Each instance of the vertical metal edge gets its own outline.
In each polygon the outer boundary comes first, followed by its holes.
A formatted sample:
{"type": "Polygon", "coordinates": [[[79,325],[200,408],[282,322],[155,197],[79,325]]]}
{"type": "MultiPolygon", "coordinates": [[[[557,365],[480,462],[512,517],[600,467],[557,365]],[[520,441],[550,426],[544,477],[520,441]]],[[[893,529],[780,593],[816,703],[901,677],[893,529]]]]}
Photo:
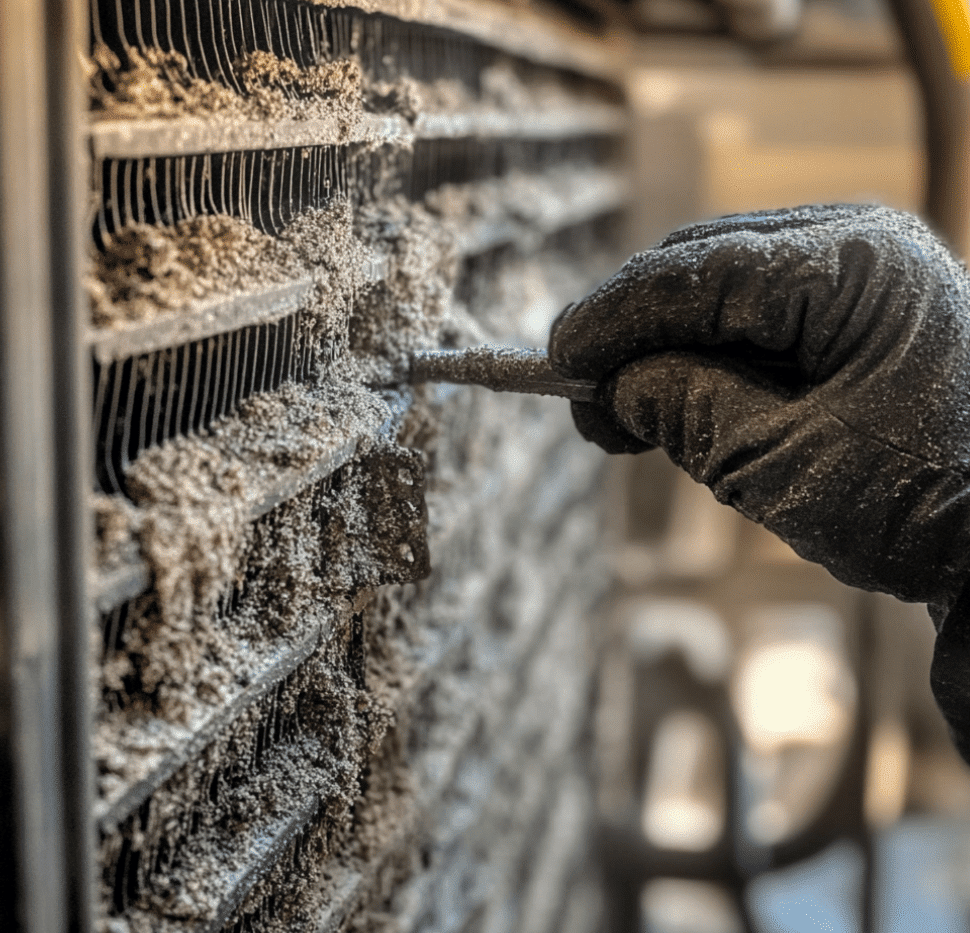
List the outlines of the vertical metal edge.
{"type": "Polygon", "coordinates": [[[90,645],[89,634],[93,608],[87,590],[87,567],[92,531],[89,504],[91,451],[90,446],[90,362],[86,341],[87,305],[82,283],[86,236],[83,228],[88,176],[88,156],[83,134],[83,120],[86,104],[80,54],[84,50],[90,13],[87,0],[46,0],[45,14],[48,86],[48,173],[51,258],[51,337],[56,535],[57,611],[61,639],[60,678],[62,702],[62,764],[67,927],[73,933],[89,933],[93,924],[94,884],[93,767],[91,737],[90,645]]]}
{"type": "Polygon", "coordinates": [[[31,933],[61,933],[65,928],[65,908],[59,634],[56,573],[51,336],[51,267],[56,258],[50,251],[48,201],[48,141],[44,3],[21,0],[0,0],[0,221],[0,718],[0,759],[4,795],[0,803],[5,832],[0,844],[5,865],[2,928],[31,933]]]}

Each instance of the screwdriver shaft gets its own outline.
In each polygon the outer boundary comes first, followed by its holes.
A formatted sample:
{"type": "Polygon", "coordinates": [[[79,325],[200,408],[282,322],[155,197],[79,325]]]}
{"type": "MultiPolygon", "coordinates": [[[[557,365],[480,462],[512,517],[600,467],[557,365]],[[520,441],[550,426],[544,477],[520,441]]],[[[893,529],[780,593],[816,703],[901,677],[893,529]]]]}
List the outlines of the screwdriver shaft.
{"type": "Polygon", "coordinates": [[[418,351],[411,356],[409,380],[412,384],[423,382],[441,382],[480,385],[499,392],[514,392],[558,396],[577,401],[590,402],[595,400],[596,382],[565,378],[556,373],[550,366],[547,353],[541,350],[483,346],[461,350],[440,350],[418,351]]]}

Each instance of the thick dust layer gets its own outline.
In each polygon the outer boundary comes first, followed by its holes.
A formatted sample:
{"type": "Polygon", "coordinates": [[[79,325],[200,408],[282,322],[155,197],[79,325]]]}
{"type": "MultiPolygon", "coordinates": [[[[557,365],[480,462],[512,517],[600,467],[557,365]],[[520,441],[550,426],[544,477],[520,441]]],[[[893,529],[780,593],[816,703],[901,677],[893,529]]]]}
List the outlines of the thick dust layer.
{"type": "MultiPolygon", "coordinates": [[[[509,59],[501,59],[480,72],[478,89],[474,90],[467,84],[455,79],[442,79],[432,82],[421,82],[409,76],[403,76],[394,81],[365,81],[364,90],[365,109],[378,113],[395,113],[413,122],[421,114],[445,115],[462,113],[475,114],[546,112],[552,110],[574,110],[584,99],[576,94],[576,87],[567,85],[562,75],[552,70],[532,69],[527,76],[509,59]]],[[[587,90],[586,102],[601,103],[601,97],[587,90]]]]}
{"type": "Polygon", "coordinates": [[[314,358],[335,361],[345,348],[400,364],[409,350],[477,342],[453,298],[460,254],[499,228],[517,231],[520,242],[538,242],[569,213],[579,184],[587,196],[597,187],[615,184],[609,176],[566,165],[539,176],[514,170],[498,178],[465,185],[442,185],[428,193],[422,205],[397,197],[353,211],[346,199],[335,199],[328,208],[306,210],[275,237],[261,232],[246,221],[222,215],[189,218],[169,227],[135,223],[109,236],[103,250],[95,252],[87,283],[95,326],[116,326],[200,309],[204,301],[309,277],[315,284],[310,329],[314,358]],[[369,271],[380,258],[387,274],[372,284],[369,271]]]}
{"type": "Polygon", "coordinates": [[[358,127],[365,112],[400,115],[413,123],[420,114],[539,112],[572,109],[586,100],[590,103],[602,102],[590,85],[578,85],[553,69],[530,68],[527,74],[509,58],[499,58],[480,73],[477,90],[454,78],[423,82],[405,74],[391,81],[366,78],[357,59],[344,59],[300,69],[295,62],[265,51],[246,52],[232,64],[231,75],[242,94],[226,85],[194,77],[183,54],[151,48],[128,47],[125,61],[103,44],[97,44],[88,65],[90,96],[95,119],[131,119],[197,117],[247,121],[320,120],[330,122],[345,139],[358,127]]]}
{"type": "Polygon", "coordinates": [[[101,798],[110,803],[156,768],[167,753],[176,753],[214,710],[214,704],[232,702],[296,639],[304,640],[340,610],[341,602],[333,599],[327,575],[327,559],[319,523],[319,484],[315,484],[252,523],[252,529],[236,583],[221,595],[219,619],[213,620],[200,613],[188,639],[164,624],[155,595],[143,596],[129,618],[126,650],[110,653],[101,669],[104,704],[95,737],[101,798]],[[153,660],[166,665],[164,689],[146,695],[140,671],[153,660]]]}
{"type": "MultiPolygon", "coordinates": [[[[254,554],[253,535],[265,543],[267,535],[277,534],[294,544],[310,531],[309,519],[297,513],[284,531],[271,520],[254,532],[253,513],[290,477],[298,484],[300,474],[356,438],[372,435],[389,414],[385,405],[370,392],[351,384],[327,384],[316,390],[289,384],[274,394],[257,396],[243,403],[238,414],[203,437],[181,438],[142,454],[125,477],[138,513],[136,538],[153,577],[158,610],[142,617],[129,634],[120,663],[131,667],[114,672],[118,682],[137,673],[139,689],[163,718],[185,721],[198,700],[219,701],[230,675],[217,662],[238,653],[213,618],[218,602],[232,586],[241,586],[246,553],[254,554]]],[[[270,586],[266,579],[275,571],[284,591],[269,588],[274,600],[295,599],[287,611],[249,621],[265,636],[288,629],[297,610],[310,607],[314,591],[284,595],[286,585],[300,583],[308,557],[298,546],[283,560],[257,577],[257,588],[270,586]]],[[[240,625],[259,610],[262,602],[256,599],[240,617],[240,625]]]]}
{"type": "MultiPolygon", "coordinates": [[[[478,343],[490,308],[489,330],[504,336],[533,292],[510,272],[496,287],[507,299],[507,312],[473,289],[456,301],[461,249],[484,221],[514,222],[525,237],[568,204],[576,182],[549,171],[543,183],[523,174],[479,185],[437,189],[422,206],[391,199],[359,210],[352,224],[349,206],[303,215],[275,239],[228,218],[206,218],[193,227],[121,231],[105,253],[95,292],[95,321],[101,326],[183,311],[186,289],[193,300],[310,275],[315,286],[307,339],[324,383],[311,388],[290,386],[245,402],[238,414],[200,437],[177,440],[141,455],[126,478],[138,511],[104,509],[105,561],[126,540],[136,539],[155,576],[155,601],[134,623],[122,650],[105,667],[108,691],[119,696],[134,685],[136,701],[103,714],[98,753],[105,787],[115,792],[141,775],[168,736],[176,747],[200,716],[237,696],[265,665],[267,651],[307,632],[323,613],[335,622],[325,645],[267,700],[254,703],[152,799],[144,825],[140,815],[104,841],[102,864],[115,865],[137,850],[141,874],[131,933],[158,933],[160,916],[177,926],[215,916],[228,878],[242,876],[255,852],[298,811],[313,814],[284,856],[255,886],[238,912],[254,930],[277,933],[311,928],[328,894],[326,873],[335,868],[372,872],[417,817],[407,706],[416,706],[414,644],[431,624],[429,600],[452,585],[486,549],[455,555],[455,571],[418,586],[382,587],[370,602],[346,567],[330,566],[334,529],[348,537],[369,523],[365,479],[346,472],[254,522],[260,503],[353,437],[373,435],[389,413],[383,403],[360,386],[372,359],[399,366],[413,349],[478,343]],[[373,253],[387,258],[384,280],[368,286],[362,272],[373,253]],[[336,509],[342,521],[324,524],[321,516],[336,509]]],[[[284,119],[321,98],[348,122],[361,106],[414,118],[429,109],[554,107],[555,83],[540,93],[510,69],[485,75],[478,99],[457,83],[424,87],[409,79],[366,88],[353,70],[295,74],[290,64],[257,56],[239,65],[249,104],[284,119]]],[[[420,388],[398,440],[420,450],[442,510],[472,521],[460,506],[508,437],[503,406],[465,393],[444,409],[420,388]]],[[[102,116],[216,115],[251,120],[237,104],[189,77],[183,63],[143,59],[101,65],[117,70],[100,104],[102,116]]],[[[391,865],[369,881],[372,904],[351,920],[351,929],[381,929],[390,895],[415,866],[391,865]]],[[[115,878],[105,878],[105,901],[110,902],[115,878]]],[[[454,617],[463,619],[467,601],[458,600],[454,617]]]]}
{"type": "Polygon", "coordinates": [[[578,164],[564,164],[546,170],[539,174],[513,169],[500,176],[471,184],[444,184],[429,192],[425,198],[426,208],[436,216],[450,223],[467,236],[467,225],[483,219],[497,223],[510,221],[533,227],[542,233],[559,225],[560,219],[576,201],[578,191],[588,197],[592,192],[593,186],[614,183],[599,170],[578,164]]]}
{"type": "MultiPolygon", "coordinates": [[[[273,870],[256,885],[235,917],[249,920],[262,933],[287,933],[299,929],[309,929],[332,894],[326,880],[337,864],[332,860],[339,854],[339,868],[370,875],[375,864],[382,866],[368,884],[379,896],[413,872],[415,852],[382,865],[379,858],[397,841],[406,822],[414,818],[414,785],[406,764],[406,723],[396,715],[403,692],[410,685],[414,668],[408,661],[409,628],[406,591],[395,587],[382,591],[375,603],[352,621],[346,667],[351,679],[363,680],[364,689],[358,692],[358,709],[366,710],[358,733],[367,737],[358,750],[364,752],[355,762],[353,798],[325,799],[306,831],[273,870]]],[[[355,695],[351,689],[335,701],[338,712],[334,728],[347,729],[338,711],[355,695]]]]}
{"type": "Polygon", "coordinates": [[[348,136],[362,116],[362,73],[356,61],[344,60],[301,69],[293,62],[262,51],[250,52],[234,62],[232,72],[244,95],[224,85],[194,77],[183,54],[151,48],[128,48],[125,62],[103,44],[94,47],[89,83],[94,116],[115,119],[172,118],[190,116],[256,121],[305,120],[322,119],[332,121],[348,136]]]}
{"type": "Polygon", "coordinates": [[[398,198],[364,209],[359,221],[376,253],[387,257],[387,275],[359,297],[350,320],[350,347],[357,355],[376,357],[394,367],[405,366],[410,351],[439,345],[448,336],[443,332],[450,321],[458,263],[454,235],[423,207],[398,198]]]}
{"type": "Polygon", "coordinates": [[[94,252],[92,269],[86,283],[91,302],[92,324],[101,327],[116,326],[139,321],[149,321],[161,315],[197,310],[202,301],[310,277],[315,282],[315,307],[325,326],[335,314],[345,313],[345,305],[363,284],[369,253],[353,232],[350,204],[337,198],[328,207],[303,211],[277,238],[263,233],[244,220],[224,215],[208,215],[183,220],[170,227],[134,223],[109,236],[103,250],[94,252]]]}
{"type": "Polygon", "coordinates": [[[243,221],[222,214],[184,219],[170,227],[141,224],[130,225],[110,235],[104,251],[94,251],[93,267],[86,283],[91,303],[92,323],[97,326],[151,320],[160,314],[185,311],[205,298],[292,280],[303,271],[294,255],[288,254],[275,239],[243,221]]]}
{"type": "Polygon", "coordinates": [[[407,75],[394,81],[371,81],[366,83],[364,95],[365,109],[373,113],[398,115],[413,123],[423,113],[455,113],[466,110],[475,103],[467,85],[457,80],[443,78],[431,83],[421,82],[407,75]]]}
{"type": "Polygon", "coordinates": [[[314,290],[304,320],[303,339],[309,342],[309,357],[313,362],[314,373],[318,378],[326,375],[328,370],[345,352],[349,343],[350,317],[358,297],[369,285],[368,269],[373,261],[373,247],[354,229],[355,223],[349,202],[339,198],[329,209],[305,211],[286,228],[280,238],[284,253],[293,252],[314,282],[314,290]]]}
{"type": "MultiPolygon", "coordinates": [[[[126,838],[144,863],[168,868],[141,879],[136,907],[178,922],[214,918],[227,891],[217,881],[245,873],[258,836],[279,831],[293,810],[301,808],[308,821],[278,863],[257,883],[238,912],[267,932],[302,929],[319,911],[324,890],[323,877],[331,854],[350,846],[350,860],[363,868],[371,851],[366,842],[379,846],[396,813],[405,811],[412,789],[401,765],[400,730],[388,735],[395,722],[394,704],[407,677],[406,637],[400,625],[398,604],[385,600],[369,609],[341,611],[322,648],[263,701],[253,705],[190,766],[178,773],[152,801],[146,814],[138,815],[102,843],[102,864],[118,867],[126,838]],[[376,667],[370,658],[383,659],[376,667]]],[[[135,929],[156,929],[146,915],[135,911],[135,929]]]]}
{"type": "MultiPolygon", "coordinates": [[[[143,676],[155,690],[141,706],[117,712],[104,720],[98,755],[104,791],[116,791],[146,773],[162,748],[179,746],[177,730],[166,740],[161,733],[147,741],[137,722],[146,711],[175,723],[196,721],[201,711],[234,695],[258,667],[260,654],[243,644],[266,641],[298,631],[314,608],[325,602],[332,583],[321,580],[320,517],[309,497],[299,497],[285,510],[274,512],[245,530],[233,508],[258,497],[267,477],[278,478],[284,469],[301,469],[320,458],[329,445],[358,431],[368,435],[388,412],[373,396],[346,383],[320,393],[287,386],[276,396],[263,396],[247,401],[239,415],[204,438],[182,441],[145,454],[136,465],[142,507],[135,510],[121,500],[105,499],[103,555],[110,561],[114,542],[137,539],[146,514],[154,514],[145,531],[145,551],[151,555],[166,598],[164,612],[157,606],[139,622],[124,651],[108,661],[104,669],[109,688],[119,690],[143,676]],[[213,624],[209,608],[245,575],[245,598],[231,620],[213,624]],[[195,474],[180,495],[169,477],[177,468],[195,474]],[[226,502],[211,492],[226,480],[237,486],[226,502]],[[232,518],[211,537],[207,533],[214,514],[232,518]],[[225,531],[243,528],[240,540],[225,531]]],[[[424,451],[431,487],[444,494],[458,482],[466,460],[489,462],[488,449],[501,440],[470,412],[443,421],[440,407],[417,400],[401,427],[401,443],[424,451]]],[[[496,328],[504,331],[521,312],[522,274],[529,283],[544,269],[543,278],[575,280],[578,271],[554,254],[534,268],[511,255],[495,279],[506,301],[493,303],[494,292],[471,301],[472,310],[497,312],[496,328]]],[[[373,689],[390,703],[406,681],[401,654],[368,653],[373,689]]],[[[424,283],[401,278],[400,294],[419,305],[424,283]]],[[[433,342],[442,336],[430,326],[417,329],[417,340],[433,342]]],[[[387,612],[403,632],[412,611],[387,612]]],[[[433,238],[424,248],[446,254],[449,244],[433,238]]],[[[347,501],[348,515],[359,511],[360,503],[347,501]]],[[[381,308],[370,306],[379,327],[381,308]]],[[[423,292],[440,301],[437,287],[423,292]]]]}
{"type": "Polygon", "coordinates": [[[172,920],[200,920],[214,918],[228,889],[218,883],[244,874],[260,834],[279,832],[295,809],[301,809],[310,821],[283,858],[247,899],[248,905],[259,906],[265,892],[291,886],[290,897],[277,904],[279,924],[307,921],[305,888],[319,889],[320,871],[335,839],[342,838],[353,818],[353,808],[361,793],[365,762],[375,754],[393,720],[393,714],[373,689],[360,665],[362,625],[359,613],[341,612],[322,648],[262,701],[249,707],[199,758],[172,778],[152,801],[146,814],[137,815],[103,843],[102,860],[105,865],[118,865],[125,838],[145,863],[165,868],[141,879],[136,905],[172,920]]]}

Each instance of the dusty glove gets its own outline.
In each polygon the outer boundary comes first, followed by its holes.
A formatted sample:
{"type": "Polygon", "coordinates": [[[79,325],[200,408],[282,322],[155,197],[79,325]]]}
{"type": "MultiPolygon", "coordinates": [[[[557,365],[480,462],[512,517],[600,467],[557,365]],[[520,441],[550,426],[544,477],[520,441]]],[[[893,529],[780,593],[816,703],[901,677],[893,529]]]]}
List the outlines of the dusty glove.
{"type": "Polygon", "coordinates": [[[931,680],[963,755],[970,762],[970,511],[970,278],[963,266],[915,217],[883,208],[839,205],[737,216],[687,228],[630,260],[614,278],[556,319],[550,341],[551,364],[563,375],[598,380],[602,403],[575,407],[577,427],[611,452],[658,446],[721,500],[777,534],[805,558],[820,563],[843,582],[929,604],[939,632],[931,680]]]}
{"type": "Polygon", "coordinates": [[[561,374],[600,381],[603,405],[578,408],[577,425],[609,450],[661,447],[695,479],[710,486],[718,498],[776,533],[806,558],[821,563],[844,582],[947,608],[955,601],[970,571],[970,279],[964,269],[918,219],[878,207],[829,206],[737,216],[685,229],[630,260],[615,277],[555,321],[550,342],[551,363],[561,374]]]}

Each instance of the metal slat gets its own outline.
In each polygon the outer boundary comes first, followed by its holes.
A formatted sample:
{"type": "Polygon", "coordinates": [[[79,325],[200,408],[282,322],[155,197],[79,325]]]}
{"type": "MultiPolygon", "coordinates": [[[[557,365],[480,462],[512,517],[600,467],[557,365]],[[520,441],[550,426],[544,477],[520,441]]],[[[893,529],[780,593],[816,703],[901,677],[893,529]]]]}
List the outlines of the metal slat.
{"type": "MultiPolygon", "coordinates": [[[[99,800],[95,807],[95,817],[100,831],[105,834],[111,833],[171,777],[197,755],[247,708],[264,696],[311,655],[325,635],[328,625],[327,620],[316,620],[296,639],[287,639],[269,649],[262,670],[255,674],[250,685],[217,709],[211,709],[202,721],[187,727],[189,734],[180,741],[173,737],[166,754],[142,776],[109,801],[99,800]]],[[[149,721],[145,724],[146,746],[158,739],[156,727],[149,721]]],[[[163,729],[167,724],[158,723],[163,729]]]]}
{"type": "Polygon", "coordinates": [[[532,112],[485,111],[448,114],[422,114],[412,123],[399,116],[364,115],[351,128],[335,120],[285,120],[272,123],[193,118],[134,120],[94,120],[88,130],[94,157],[98,159],[128,159],[317,146],[334,146],[352,143],[391,143],[406,146],[417,140],[444,138],[500,138],[547,139],[623,133],[629,120],[623,108],[606,105],[583,104],[573,108],[532,112]]]}
{"type": "Polygon", "coordinates": [[[564,17],[552,17],[521,7],[484,0],[359,0],[349,9],[381,14],[401,21],[439,27],[477,40],[485,45],[505,51],[538,64],[567,69],[609,80],[619,81],[633,49],[626,38],[615,34],[607,44],[570,25],[564,17]]]}
{"type": "Polygon", "coordinates": [[[91,329],[88,338],[96,361],[103,364],[233,331],[253,324],[270,323],[294,312],[304,305],[314,285],[306,279],[273,286],[237,296],[200,302],[188,312],[161,315],[154,320],[119,327],[91,329]]]}

